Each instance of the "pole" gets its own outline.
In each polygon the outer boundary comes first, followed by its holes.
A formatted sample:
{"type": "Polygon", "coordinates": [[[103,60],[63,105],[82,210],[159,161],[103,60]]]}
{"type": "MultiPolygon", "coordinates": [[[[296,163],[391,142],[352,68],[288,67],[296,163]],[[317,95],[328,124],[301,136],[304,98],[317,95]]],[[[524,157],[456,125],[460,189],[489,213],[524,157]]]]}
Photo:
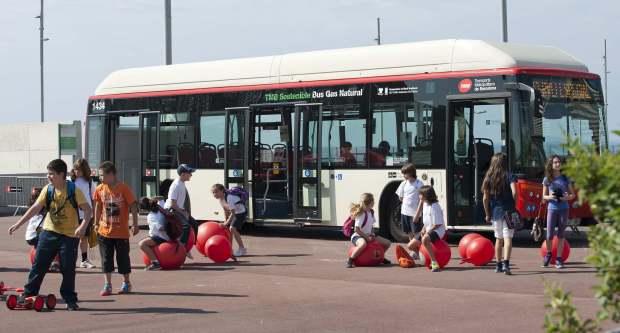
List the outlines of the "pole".
{"type": "Polygon", "coordinates": [[[40,35],[40,121],[44,123],[44,41],[45,43],[44,34],[44,0],[41,0],[40,5],[39,25],[40,35]]]}
{"type": "Polygon", "coordinates": [[[502,39],[504,43],[508,42],[508,36],[507,17],[507,0],[502,0],[502,22],[503,32],[502,39]]]}
{"type": "Polygon", "coordinates": [[[378,16],[377,21],[377,38],[373,39],[377,42],[377,45],[381,45],[381,36],[380,23],[380,19],[378,16]]]}
{"type": "Polygon", "coordinates": [[[165,35],[166,61],[166,65],[172,64],[172,50],[171,45],[172,41],[171,30],[171,0],[165,0],[165,35]]]}
{"type": "Polygon", "coordinates": [[[608,89],[607,91],[608,83],[608,73],[609,75],[607,60],[607,54],[606,39],[604,39],[604,53],[603,57],[604,73],[604,99],[603,126],[605,138],[605,147],[601,147],[601,149],[608,149],[608,126],[607,122],[608,104],[608,89]]]}

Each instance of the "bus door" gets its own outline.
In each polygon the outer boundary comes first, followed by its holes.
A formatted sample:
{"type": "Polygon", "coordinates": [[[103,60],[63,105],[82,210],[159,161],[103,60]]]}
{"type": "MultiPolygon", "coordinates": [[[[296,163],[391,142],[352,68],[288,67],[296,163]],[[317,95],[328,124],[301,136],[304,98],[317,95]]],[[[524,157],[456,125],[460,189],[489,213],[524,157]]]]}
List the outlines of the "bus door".
{"type": "Polygon", "coordinates": [[[295,108],[293,104],[271,104],[267,105],[256,105],[251,107],[251,137],[254,139],[249,142],[250,158],[250,166],[252,170],[252,194],[254,206],[254,217],[259,220],[291,220],[293,216],[293,202],[294,190],[292,182],[294,175],[293,165],[294,157],[294,142],[295,108]]]}
{"type": "Polygon", "coordinates": [[[249,147],[247,143],[252,141],[248,139],[249,125],[249,108],[245,107],[227,108],[225,120],[225,141],[223,151],[224,161],[224,185],[228,188],[236,186],[240,186],[248,190],[249,188],[249,165],[248,161],[249,147]]]}
{"type": "MultiPolygon", "coordinates": [[[[494,98],[467,100],[453,100],[449,102],[448,138],[447,156],[448,166],[448,186],[448,217],[449,225],[458,226],[485,225],[482,201],[481,185],[493,155],[500,152],[508,154],[507,136],[507,126],[506,122],[509,102],[508,98],[494,98]]],[[[505,96],[502,92],[497,96],[505,96]]]]}
{"type": "Polygon", "coordinates": [[[232,183],[249,185],[253,218],[258,221],[285,222],[289,223],[298,220],[310,222],[320,221],[320,171],[321,104],[270,104],[268,105],[254,105],[247,109],[227,109],[227,140],[226,144],[228,152],[226,170],[227,187],[232,183]]]}
{"type": "Polygon", "coordinates": [[[141,162],[141,192],[138,193],[141,196],[153,197],[159,195],[160,163],[160,156],[159,152],[160,142],[160,112],[157,111],[139,112],[139,125],[140,131],[139,138],[139,142],[141,162]]]}
{"type": "Polygon", "coordinates": [[[321,175],[322,137],[322,104],[295,104],[294,157],[294,176],[292,182],[293,190],[295,194],[293,199],[294,213],[294,220],[301,222],[321,222],[321,194],[322,190],[321,175]]]}

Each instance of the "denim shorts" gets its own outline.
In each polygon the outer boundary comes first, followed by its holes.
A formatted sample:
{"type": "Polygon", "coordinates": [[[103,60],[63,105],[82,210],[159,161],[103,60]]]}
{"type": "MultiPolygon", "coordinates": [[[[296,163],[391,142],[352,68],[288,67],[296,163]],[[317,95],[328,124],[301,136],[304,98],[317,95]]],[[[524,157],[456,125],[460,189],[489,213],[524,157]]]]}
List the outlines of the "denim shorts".
{"type": "Polygon", "coordinates": [[[152,241],[154,241],[157,245],[161,244],[165,242],[166,242],[168,241],[160,237],[156,236],[151,236],[153,237],[150,237],[152,241]]]}

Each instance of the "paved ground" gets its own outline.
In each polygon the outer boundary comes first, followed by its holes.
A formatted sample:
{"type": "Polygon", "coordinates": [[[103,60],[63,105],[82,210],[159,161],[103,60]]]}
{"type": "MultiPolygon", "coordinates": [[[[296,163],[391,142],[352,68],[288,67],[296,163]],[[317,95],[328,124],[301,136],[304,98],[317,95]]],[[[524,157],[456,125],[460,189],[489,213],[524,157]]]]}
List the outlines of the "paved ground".
{"type": "MultiPolygon", "coordinates": [[[[77,284],[82,310],[73,314],[61,309],[50,313],[36,313],[29,311],[12,311],[0,306],[0,332],[24,332],[87,331],[110,332],[134,331],[213,332],[359,332],[374,331],[395,332],[484,332],[497,329],[507,332],[536,332],[542,330],[544,307],[543,280],[557,281],[573,293],[575,303],[584,316],[592,316],[597,308],[591,287],[595,281],[594,270],[583,262],[588,250],[582,236],[571,235],[573,247],[567,268],[563,271],[540,268],[538,250],[522,238],[513,254],[514,275],[510,277],[493,273],[492,267],[478,268],[459,264],[456,237],[451,237],[453,259],[443,272],[431,273],[425,268],[403,269],[397,266],[385,267],[344,269],[344,260],[348,242],[335,236],[335,232],[304,231],[261,228],[245,238],[252,255],[242,259],[240,263],[214,264],[194,251],[195,259],[179,271],[145,272],[136,242],[145,236],[145,231],[132,240],[132,252],[134,295],[102,297],[98,296],[103,276],[97,271],[78,270],[77,284]]],[[[17,218],[0,217],[0,279],[11,285],[22,285],[29,269],[27,258],[28,247],[23,240],[22,228],[14,238],[7,235],[6,230],[17,218]]],[[[41,291],[58,293],[60,275],[48,274],[41,291]]],[[[115,289],[120,285],[120,277],[115,276],[115,289]]],[[[390,248],[389,258],[395,258],[390,248]]]]}

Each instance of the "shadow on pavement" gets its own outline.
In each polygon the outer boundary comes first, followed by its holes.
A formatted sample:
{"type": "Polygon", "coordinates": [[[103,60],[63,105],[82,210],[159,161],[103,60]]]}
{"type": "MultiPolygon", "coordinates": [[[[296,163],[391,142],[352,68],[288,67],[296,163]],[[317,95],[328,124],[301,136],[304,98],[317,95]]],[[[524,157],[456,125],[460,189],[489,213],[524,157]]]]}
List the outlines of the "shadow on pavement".
{"type": "Polygon", "coordinates": [[[311,256],[311,254],[269,254],[267,255],[246,255],[242,256],[245,258],[258,257],[269,257],[288,258],[303,257],[307,256],[311,256]]]}
{"type": "Polygon", "coordinates": [[[81,310],[86,311],[95,311],[90,315],[99,316],[111,315],[128,314],[214,314],[219,312],[213,311],[209,311],[200,309],[184,308],[162,307],[143,307],[141,308],[129,308],[107,309],[95,309],[81,308],[81,310]]]}
{"type": "Polygon", "coordinates": [[[137,295],[160,296],[174,296],[174,297],[178,296],[199,297],[218,297],[233,298],[237,298],[248,297],[248,295],[227,294],[219,293],[208,293],[186,292],[132,292],[132,294],[137,295]]]}

